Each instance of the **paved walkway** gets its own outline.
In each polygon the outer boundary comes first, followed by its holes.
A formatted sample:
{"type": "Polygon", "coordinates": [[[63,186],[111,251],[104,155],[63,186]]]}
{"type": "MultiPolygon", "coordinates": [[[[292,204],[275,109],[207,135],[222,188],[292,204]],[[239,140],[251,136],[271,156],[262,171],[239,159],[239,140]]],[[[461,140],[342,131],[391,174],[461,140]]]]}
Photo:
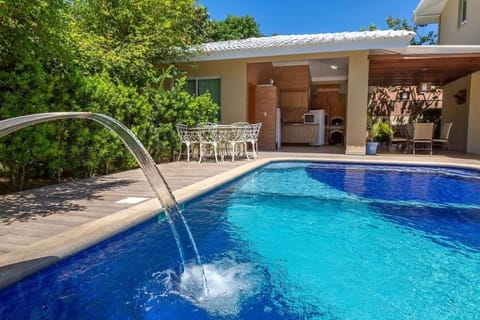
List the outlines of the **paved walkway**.
{"type": "MultiPolygon", "coordinates": [[[[161,207],[139,168],[110,175],[0,196],[0,288],[74,253],[158,214],[161,207]]],[[[179,201],[183,201],[207,191],[256,167],[275,159],[318,160],[337,161],[415,163],[469,166],[473,168],[480,168],[480,156],[470,156],[458,154],[437,155],[431,156],[395,154],[387,154],[375,156],[348,156],[341,154],[311,153],[324,150],[294,148],[287,152],[264,152],[261,159],[219,163],[209,162],[199,164],[195,162],[175,162],[158,165],[161,171],[179,201]]]]}

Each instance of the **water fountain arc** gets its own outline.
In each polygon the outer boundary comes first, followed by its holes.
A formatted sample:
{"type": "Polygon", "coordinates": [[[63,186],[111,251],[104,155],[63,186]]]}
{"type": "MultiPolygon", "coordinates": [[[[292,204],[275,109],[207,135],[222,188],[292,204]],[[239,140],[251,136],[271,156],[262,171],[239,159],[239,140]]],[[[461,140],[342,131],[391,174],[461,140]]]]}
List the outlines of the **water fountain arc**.
{"type": "Polygon", "coordinates": [[[0,121],[0,138],[21,129],[33,125],[49,121],[65,119],[87,119],[95,121],[105,126],[118,136],[135,158],[141,168],[149,183],[162,205],[176,242],[182,262],[182,267],[184,270],[188,259],[193,259],[197,265],[201,270],[203,277],[203,290],[208,294],[208,288],[205,274],[197,248],[191,232],[185,219],[179,208],[174,196],[166,181],[148,152],[143,145],[133,133],[125,126],[120,122],[106,115],[88,112],[54,112],[50,113],[43,113],[21,116],[0,121]]]}

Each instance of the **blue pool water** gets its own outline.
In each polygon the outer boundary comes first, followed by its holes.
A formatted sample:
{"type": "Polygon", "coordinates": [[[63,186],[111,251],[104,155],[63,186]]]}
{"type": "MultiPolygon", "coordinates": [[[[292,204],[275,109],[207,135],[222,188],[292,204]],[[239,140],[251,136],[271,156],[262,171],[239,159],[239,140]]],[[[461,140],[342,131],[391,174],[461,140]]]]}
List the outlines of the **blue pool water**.
{"type": "Polygon", "coordinates": [[[479,319],[480,313],[480,174],[475,171],[442,168],[357,165],[292,162],[270,164],[224,187],[185,205],[184,211],[204,262],[212,298],[205,297],[195,302],[182,292],[186,274],[178,275],[180,259],[167,223],[162,219],[152,220],[79,254],[0,292],[0,319],[479,319]]]}

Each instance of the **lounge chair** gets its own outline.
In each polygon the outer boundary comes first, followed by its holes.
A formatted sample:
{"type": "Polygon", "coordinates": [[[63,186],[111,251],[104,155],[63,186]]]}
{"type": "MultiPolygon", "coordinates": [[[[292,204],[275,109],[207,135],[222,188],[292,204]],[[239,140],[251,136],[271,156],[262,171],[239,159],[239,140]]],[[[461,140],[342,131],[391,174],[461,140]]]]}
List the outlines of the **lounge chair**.
{"type": "Polygon", "coordinates": [[[415,154],[417,150],[420,151],[429,151],[432,155],[432,139],[433,135],[434,123],[415,123],[414,126],[412,144],[413,150],[413,154],[415,154]]]}
{"type": "Polygon", "coordinates": [[[392,130],[393,129],[394,133],[391,139],[391,142],[392,146],[396,145],[397,149],[402,150],[407,150],[408,144],[409,139],[407,130],[405,126],[403,125],[399,125],[397,126],[393,126],[392,130]]]}
{"type": "Polygon", "coordinates": [[[453,125],[453,123],[451,122],[444,122],[441,128],[440,137],[441,138],[435,139],[434,139],[431,141],[435,144],[439,144],[441,145],[445,144],[447,145],[449,152],[451,149],[450,150],[449,138],[450,132],[453,125]]]}

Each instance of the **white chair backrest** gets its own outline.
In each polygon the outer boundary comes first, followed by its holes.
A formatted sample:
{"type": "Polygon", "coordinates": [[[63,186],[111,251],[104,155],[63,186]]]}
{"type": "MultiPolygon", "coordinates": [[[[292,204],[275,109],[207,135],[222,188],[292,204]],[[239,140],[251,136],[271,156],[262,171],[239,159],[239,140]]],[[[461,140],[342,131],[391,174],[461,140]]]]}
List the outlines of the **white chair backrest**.
{"type": "Polygon", "coordinates": [[[414,126],[413,139],[432,139],[433,135],[433,133],[434,123],[415,123],[414,126]]]}
{"type": "Polygon", "coordinates": [[[452,122],[445,122],[442,126],[440,134],[440,139],[444,139],[447,140],[449,139],[449,135],[453,124],[452,122]]]}
{"type": "Polygon", "coordinates": [[[247,126],[251,125],[247,122],[236,122],[232,123],[232,126],[247,126]]]}
{"type": "Polygon", "coordinates": [[[182,142],[183,142],[189,139],[188,138],[187,133],[188,129],[187,125],[179,123],[180,124],[176,124],[176,128],[178,135],[182,142]]]}
{"type": "Polygon", "coordinates": [[[215,126],[211,126],[209,127],[208,126],[201,128],[197,129],[200,143],[214,143],[218,142],[218,128],[215,126]]]}

